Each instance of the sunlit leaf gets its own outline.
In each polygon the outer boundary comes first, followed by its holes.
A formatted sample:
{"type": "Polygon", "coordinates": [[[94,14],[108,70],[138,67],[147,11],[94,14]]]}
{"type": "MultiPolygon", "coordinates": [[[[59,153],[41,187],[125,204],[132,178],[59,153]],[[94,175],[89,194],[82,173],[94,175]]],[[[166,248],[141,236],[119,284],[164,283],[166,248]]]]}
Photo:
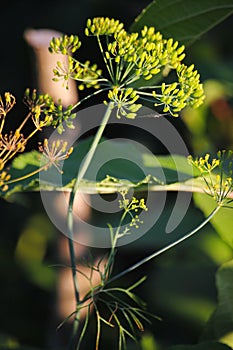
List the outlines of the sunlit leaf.
{"type": "Polygon", "coordinates": [[[232,0],[165,0],[161,1],[157,0],[152,2],[148,7],[144,9],[140,15],[135,20],[131,27],[131,31],[139,31],[144,25],[149,26],[155,26],[157,30],[162,32],[165,37],[171,37],[186,45],[192,43],[202,35],[221,22],[233,13],[233,5],[232,0]]]}

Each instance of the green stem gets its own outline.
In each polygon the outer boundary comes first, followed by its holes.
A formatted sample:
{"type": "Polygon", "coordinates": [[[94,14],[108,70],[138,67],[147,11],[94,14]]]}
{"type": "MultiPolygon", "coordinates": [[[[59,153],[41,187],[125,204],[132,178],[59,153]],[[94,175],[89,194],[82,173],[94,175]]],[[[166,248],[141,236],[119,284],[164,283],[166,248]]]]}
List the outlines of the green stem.
{"type": "Polygon", "coordinates": [[[5,184],[3,185],[7,185],[20,181],[22,181],[42,171],[47,169],[48,167],[51,163],[49,161],[48,164],[46,164],[42,167],[33,171],[30,173],[24,175],[18,178],[13,179],[3,183],[5,184]]]}
{"type": "Polygon", "coordinates": [[[93,141],[93,142],[87,155],[81,169],[78,174],[73,190],[74,193],[78,190],[79,184],[82,179],[83,179],[90,164],[103,133],[106,126],[110,117],[112,109],[112,103],[109,103],[106,110],[105,114],[93,141]]]}
{"type": "MultiPolygon", "coordinates": [[[[76,261],[73,239],[74,239],[73,224],[73,208],[75,196],[79,188],[80,182],[84,177],[93,157],[99,142],[102,136],[111,114],[111,104],[108,104],[105,114],[97,132],[94,139],[92,144],[79,172],[72,190],[69,201],[67,217],[68,233],[69,248],[71,264],[73,281],[75,294],[76,303],[77,307],[80,301],[79,292],[79,287],[77,278],[76,261]]],[[[80,313],[76,312],[73,329],[73,337],[76,333],[78,328],[79,322],[79,314],[80,313]]]]}
{"type": "Polygon", "coordinates": [[[108,284],[122,277],[128,273],[131,272],[161,254],[167,251],[182,242],[191,237],[208,223],[218,211],[221,207],[222,206],[218,205],[203,222],[194,229],[188,233],[184,236],[172,243],[163,248],[158,251],[155,252],[143,259],[116,275],[109,279],[106,284],[108,284]]]}
{"type": "Polygon", "coordinates": [[[101,41],[99,36],[97,36],[97,39],[100,50],[105,64],[109,74],[112,81],[113,83],[114,79],[114,75],[111,69],[113,67],[109,67],[109,65],[104,52],[101,41]]]}
{"type": "Polygon", "coordinates": [[[125,86],[129,85],[136,81],[140,79],[140,76],[138,75],[133,75],[128,78],[130,79],[127,79],[124,83],[125,86]]]}
{"type": "Polygon", "coordinates": [[[153,89],[157,89],[160,88],[161,90],[161,85],[157,85],[151,86],[153,85],[149,85],[147,86],[141,86],[137,88],[140,90],[142,90],[147,89],[145,90],[151,89],[149,90],[153,89]]]}
{"type": "Polygon", "coordinates": [[[86,96],[82,99],[77,102],[77,103],[72,106],[72,110],[76,108],[80,105],[85,101],[94,96],[104,91],[109,89],[109,87],[108,87],[101,89],[97,90],[93,93],[86,96]]]}
{"type": "Polygon", "coordinates": [[[123,80],[128,76],[129,76],[130,73],[136,65],[137,61],[136,62],[130,63],[125,70],[125,71],[121,79],[121,81],[125,81],[123,80]]]}
{"type": "Polygon", "coordinates": [[[138,90],[137,89],[137,93],[140,95],[153,97],[153,94],[150,92],[146,92],[138,90]]]}
{"type": "Polygon", "coordinates": [[[124,212],[121,218],[115,234],[115,236],[112,230],[112,227],[110,227],[111,241],[111,248],[107,262],[105,268],[104,272],[105,280],[107,280],[111,273],[111,269],[112,270],[116,252],[116,245],[119,238],[119,233],[123,222],[128,212],[129,211],[124,211],[124,212]]]}

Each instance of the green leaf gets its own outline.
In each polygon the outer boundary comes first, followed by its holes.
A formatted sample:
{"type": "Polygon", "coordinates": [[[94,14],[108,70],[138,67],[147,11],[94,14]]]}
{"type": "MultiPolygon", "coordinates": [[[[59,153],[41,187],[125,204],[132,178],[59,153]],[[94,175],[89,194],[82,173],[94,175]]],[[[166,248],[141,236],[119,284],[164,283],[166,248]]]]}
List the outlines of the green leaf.
{"type": "MultiPolygon", "coordinates": [[[[34,150],[33,151],[22,154],[15,158],[12,163],[9,173],[11,176],[11,180],[18,179],[23,177],[39,169],[40,165],[41,154],[34,150]]],[[[31,191],[39,191],[39,183],[38,174],[35,174],[30,177],[22,180],[18,182],[16,182],[9,184],[9,188],[7,191],[3,192],[0,191],[0,197],[8,198],[13,194],[18,192],[31,191]]]]}
{"type": "Polygon", "coordinates": [[[158,0],[152,2],[149,6],[145,8],[139,16],[135,20],[131,27],[131,31],[137,31],[145,26],[155,26],[157,30],[162,32],[165,37],[171,37],[186,45],[189,45],[198,39],[202,35],[221,22],[233,13],[233,4],[232,0],[164,0],[160,1],[158,0]]]}
{"type": "MultiPolygon", "coordinates": [[[[232,225],[233,221],[232,217],[233,211],[233,205],[232,208],[223,208],[212,218],[211,223],[214,228],[219,235],[222,239],[224,241],[232,248],[233,248],[233,242],[232,225]]],[[[206,216],[212,211],[215,205],[215,204],[214,200],[210,197],[202,194],[195,193],[194,197],[195,203],[203,212],[206,216]]]]}
{"type": "MultiPolygon", "coordinates": [[[[185,156],[177,155],[157,156],[145,152],[144,148],[137,147],[129,142],[109,140],[104,147],[104,140],[102,140],[86,173],[85,178],[80,184],[80,191],[87,193],[115,193],[121,188],[134,188],[138,191],[145,191],[149,188],[153,191],[171,191],[202,192],[205,185],[202,179],[196,175],[198,175],[197,171],[189,164],[185,156]]],[[[49,191],[70,191],[74,182],[82,162],[90,147],[93,138],[89,138],[79,143],[70,156],[64,163],[62,176],[53,166],[51,170],[43,171],[44,176],[39,181],[39,177],[38,173],[31,176],[9,184],[9,188],[6,192],[2,193],[2,197],[8,198],[13,194],[19,192],[44,190],[49,191]],[[61,186],[57,181],[59,178],[61,186]]],[[[36,151],[31,151],[23,154],[17,157],[13,162],[10,170],[11,180],[23,177],[32,172],[36,172],[40,168],[41,154],[36,151]]]]}
{"type": "Polygon", "coordinates": [[[185,181],[191,178],[196,177],[200,174],[198,170],[189,164],[186,157],[179,155],[173,154],[172,156],[168,155],[164,156],[155,156],[151,154],[143,153],[142,158],[143,156],[143,163],[146,168],[150,169],[151,173],[155,176],[159,176],[159,169],[163,169],[167,184],[168,183],[173,183],[176,181],[185,181]]]}
{"type": "Polygon", "coordinates": [[[172,347],[168,347],[170,348],[167,350],[227,350],[231,349],[231,348],[223,344],[216,342],[206,342],[204,343],[203,343],[195,345],[180,345],[172,347]]]}
{"type": "Polygon", "coordinates": [[[218,341],[228,345],[232,350],[233,346],[233,260],[224,264],[220,267],[217,273],[216,277],[216,281],[218,292],[218,305],[216,310],[210,319],[203,334],[202,339],[207,340],[209,339],[218,341]]]}

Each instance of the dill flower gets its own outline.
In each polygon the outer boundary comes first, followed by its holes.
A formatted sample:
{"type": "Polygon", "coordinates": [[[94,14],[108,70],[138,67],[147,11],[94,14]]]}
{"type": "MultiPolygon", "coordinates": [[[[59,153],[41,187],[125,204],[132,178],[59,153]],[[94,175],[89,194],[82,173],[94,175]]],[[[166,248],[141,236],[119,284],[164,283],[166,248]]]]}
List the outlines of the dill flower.
{"type": "Polygon", "coordinates": [[[117,19],[105,17],[95,17],[86,21],[85,36],[95,36],[109,76],[103,76],[102,70],[88,60],[83,63],[72,55],[82,44],[76,36],[63,36],[59,38],[53,38],[50,44],[50,52],[62,53],[68,57],[67,63],[57,62],[57,66],[54,70],[54,80],[64,80],[67,89],[69,78],[76,80],[80,90],[87,88],[97,89],[98,93],[108,90],[108,98],[111,105],[117,108],[117,117],[134,118],[142,105],[141,101],[145,100],[153,103],[155,107],[162,106],[164,112],[168,112],[176,118],[181,110],[187,106],[198,108],[205,99],[203,86],[200,82],[200,76],[194,65],[186,66],[183,62],[185,55],[185,47],[171,38],[166,38],[153,27],[145,27],[139,32],[129,32],[124,28],[124,24],[117,19]],[[164,82],[160,85],[154,86],[148,82],[159,73],[166,75],[172,70],[176,72],[176,80],[169,84],[164,82]],[[140,103],[134,103],[140,99],[140,103]]]}
{"type": "Polygon", "coordinates": [[[73,113],[73,106],[69,105],[66,109],[63,107],[61,99],[59,99],[57,104],[55,104],[51,96],[47,94],[38,94],[35,88],[30,92],[30,89],[26,89],[24,97],[24,102],[30,110],[32,120],[37,130],[41,130],[43,127],[53,125],[51,126],[57,127],[57,131],[61,134],[64,130],[63,121],[68,128],[74,128],[72,121],[75,117],[77,115],[73,113]]]}
{"type": "Polygon", "coordinates": [[[210,155],[206,153],[205,157],[201,157],[194,159],[191,155],[188,158],[189,163],[198,169],[206,185],[206,192],[211,195],[218,205],[222,206],[226,206],[233,201],[232,197],[233,191],[233,181],[232,174],[233,170],[232,165],[232,151],[227,151],[223,150],[218,152],[216,158],[211,159],[210,155]]]}
{"type": "MultiPolygon", "coordinates": [[[[128,214],[131,216],[131,220],[128,227],[132,227],[139,228],[139,224],[141,224],[144,222],[140,219],[138,214],[139,210],[149,211],[145,203],[145,199],[144,198],[138,199],[136,197],[132,197],[131,199],[126,198],[127,191],[124,190],[119,192],[122,196],[122,198],[123,199],[119,200],[119,208],[124,210],[123,218],[124,217],[128,214]]],[[[126,227],[126,231],[124,231],[124,234],[129,233],[129,229],[130,228],[126,227]]]]}
{"type": "Polygon", "coordinates": [[[12,109],[16,102],[16,100],[14,96],[8,92],[5,92],[4,95],[4,100],[1,95],[0,98],[0,119],[3,115],[4,116],[12,109]]]}
{"type": "Polygon", "coordinates": [[[119,20],[111,19],[107,17],[106,18],[102,17],[96,17],[91,20],[92,19],[88,19],[86,24],[85,33],[87,36],[94,35],[92,36],[103,35],[110,35],[114,34],[122,29],[124,25],[119,20]]]}
{"type": "Polygon", "coordinates": [[[67,149],[67,142],[62,140],[59,140],[53,141],[50,145],[48,139],[44,139],[43,145],[41,144],[40,143],[39,150],[41,151],[48,162],[48,167],[52,165],[57,169],[59,173],[63,173],[61,169],[59,167],[59,163],[64,160],[67,159],[74,149],[72,148],[67,149]]]}
{"type": "MultiPolygon", "coordinates": [[[[113,90],[109,90],[108,97],[112,104],[111,103],[112,108],[112,110],[115,106],[117,110],[117,118],[121,119],[122,115],[128,118],[133,119],[137,116],[136,112],[140,109],[142,105],[134,103],[138,100],[139,96],[136,93],[132,88],[124,89],[119,89],[118,87],[114,87],[113,90]]],[[[104,102],[107,103],[107,101],[104,102]]]]}

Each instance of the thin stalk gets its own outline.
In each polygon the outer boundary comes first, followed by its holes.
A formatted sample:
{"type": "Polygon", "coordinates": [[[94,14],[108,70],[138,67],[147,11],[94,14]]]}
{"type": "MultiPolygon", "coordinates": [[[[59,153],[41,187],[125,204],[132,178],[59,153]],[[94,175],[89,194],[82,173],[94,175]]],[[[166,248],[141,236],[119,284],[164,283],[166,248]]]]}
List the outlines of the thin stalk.
{"type": "Polygon", "coordinates": [[[111,270],[113,266],[115,256],[116,252],[116,245],[119,238],[119,234],[121,227],[122,223],[124,220],[128,212],[129,211],[124,211],[124,212],[121,218],[115,234],[115,236],[113,232],[112,227],[108,227],[110,228],[111,240],[111,248],[107,262],[105,268],[104,272],[104,276],[106,276],[105,281],[110,276],[111,270]]]}
{"type": "MultiPolygon", "coordinates": [[[[155,99],[153,98],[150,99],[150,98],[141,97],[140,95],[141,100],[151,102],[151,103],[155,102],[155,99]]],[[[161,105],[163,105],[163,103],[159,103],[161,104],[156,104],[156,106],[161,105]]]]}
{"type": "Polygon", "coordinates": [[[18,178],[13,179],[3,183],[5,184],[3,185],[8,185],[16,182],[24,180],[44,170],[46,170],[51,163],[49,162],[42,167],[33,171],[30,173],[24,175],[18,178]]]}
{"type": "Polygon", "coordinates": [[[120,77],[122,69],[123,69],[124,63],[122,62],[122,58],[120,58],[120,62],[116,65],[115,82],[116,84],[120,82],[121,81],[120,77]]]}
{"type": "Polygon", "coordinates": [[[26,139],[26,142],[35,135],[36,132],[41,131],[43,127],[40,128],[36,127],[36,129],[32,131],[26,139]]]}
{"type": "MultiPolygon", "coordinates": [[[[15,156],[16,153],[17,155],[18,150],[13,151],[11,150],[10,150],[4,155],[5,156],[1,159],[3,163],[7,163],[9,160],[15,156]],[[12,152],[14,153],[11,153],[12,152]]],[[[3,155],[5,151],[6,150],[3,150],[3,155]]],[[[2,157],[2,154],[1,155],[2,157]]]]}
{"type": "Polygon", "coordinates": [[[76,180],[73,190],[74,193],[78,190],[79,184],[82,179],[83,179],[90,164],[103,133],[110,117],[112,109],[112,105],[113,104],[109,103],[106,110],[105,114],[93,141],[93,142],[87,155],[80,171],[76,180]]]}
{"type": "Polygon", "coordinates": [[[134,82],[140,79],[141,76],[137,75],[133,75],[128,78],[130,79],[128,79],[123,83],[126,85],[132,84],[134,82]]]}
{"type": "Polygon", "coordinates": [[[109,87],[108,87],[101,89],[97,90],[91,94],[87,95],[87,96],[80,100],[75,104],[72,107],[72,109],[74,109],[78,107],[80,105],[85,101],[94,96],[104,91],[109,89],[109,87]]]}
{"type": "Polygon", "coordinates": [[[161,85],[157,85],[151,86],[153,85],[150,85],[146,86],[141,86],[137,88],[140,90],[142,90],[147,89],[145,90],[151,89],[149,90],[153,89],[156,89],[161,88],[161,85]]]}
{"type": "MultiPolygon", "coordinates": [[[[125,81],[124,80],[128,75],[129,77],[129,74],[136,65],[137,63],[137,61],[133,62],[129,63],[129,64],[125,70],[125,71],[122,77],[121,81],[125,81]]],[[[131,77],[133,75],[132,73],[131,77]]]]}
{"type": "Polygon", "coordinates": [[[126,269],[118,274],[114,276],[105,283],[108,284],[122,277],[128,273],[131,272],[146,263],[153,259],[159,255],[167,251],[180,243],[184,241],[192,236],[202,228],[211,220],[221,207],[222,206],[218,205],[203,222],[194,229],[188,233],[184,236],[172,243],[163,248],[158,251],[155,252],[126,269]]]}
{"type": "Polygon", "coordinates": [[[28,113],[28,114],[22,122],[18,129],[19,132],[22,128],[23,128],[26,123],[30,118],[31,116],[31,112],[28,113]]]}
{"type": "Polygon", "coordinates": [[[97,38],[97,39],[100,50],[105,64],[109,74],[113,83],[114,79],[114,72],[112,70],[112,65],[110,68],[108,62],[105,55],[101,41],[98,35],[97,38]]]}
{"type": "MultiPolygon", "coordinates": [[[[102,136],[111,114],[111,104],[108,104],[106,111],[101,124],[96,134],[92,144],[81,168],[76,179],[75,183],[70,196],[68,207],[67,219],[68,231],[68,237],[70,257],[71,262],[72,274],[73,281],[75,294],[76,303],[77,307],[80,301],[79,292],[79,287],[77,277],[76,260],[73,241],[74,237],[73,222],[73,208],[75,196],[79,188],[80,182],[84,177],[93,157],[99,142],[102,136]]],[[[73,337],[76,333],[78,328],[79,322],[79,313],[77,310],[74,322],[73,331],[73,337]]]]}
{"type": "Polygon", "coordinates": [[[137,89],[137,93],[140,95],[147,96],[151,96],[152,97],[153,96],[151,92],[146,92],[138,90],[137,89]]]}
{"type": "MultiPolygon", "coordinates": [[[[5,164],[7,162],[15,156],[18,151],[17,149],[14,151],[10,150],[7,152],[2,160],[5,164]]],[[[35,130],[31,132],[31,133],[24,141],[24,145],[26,145],[29,139],[37,132],[38,132],[39,129],[37,127],[35,130]]],[[[25,122],[23,122],[20,127],[20,128],[17,129],[17,131],[21,131],[20,130],[22,127],[24,123],[25,122]]],[[[1,152],[0,156],[2,157],[3,153],[4,155],[5,149],[1,152]]],[[[27,115],[30,116],[30,115],[31,114],[27,115]]],[[[25,119],[26,120],[28,117],[25,119]]]]}
{"type": "MultiPolygon", "coordinates": [[[[97,72],[87,65],[86,64],[79,61],[73,58],[73,61],[77,63],[82,67],[86,68],[87,69],[93,73],[98,75],[100,77],[96,79],[99,81],[109,81],[100,74],[97,74],[97,72]]],[[[89,82],[88,81],[87,79],[76,79],[79,81],[85,81],[89,82]]]]}
{"type": "Polygon", "coordinates": [[[2,113],[1,112],[0,116],[1,118],[1,114],[3,115],[2,117],[2,121],[0,127],[0,134],[1,136],[2,132],[4,125],[6,117],[6,113],[4,116],[2,113]]]}
{"type": "MultiPolygon", "coordinates": [[[[109,62],[109,67],[112,73],[113,71],[114,73],[114,67],[113,69],[112,60],[114,59],[110,59],[108,60],[109,62]]],[[[109,38],[110,37],[106,36],[106,46],[108,49],[109,42],[109,38]]]]}

